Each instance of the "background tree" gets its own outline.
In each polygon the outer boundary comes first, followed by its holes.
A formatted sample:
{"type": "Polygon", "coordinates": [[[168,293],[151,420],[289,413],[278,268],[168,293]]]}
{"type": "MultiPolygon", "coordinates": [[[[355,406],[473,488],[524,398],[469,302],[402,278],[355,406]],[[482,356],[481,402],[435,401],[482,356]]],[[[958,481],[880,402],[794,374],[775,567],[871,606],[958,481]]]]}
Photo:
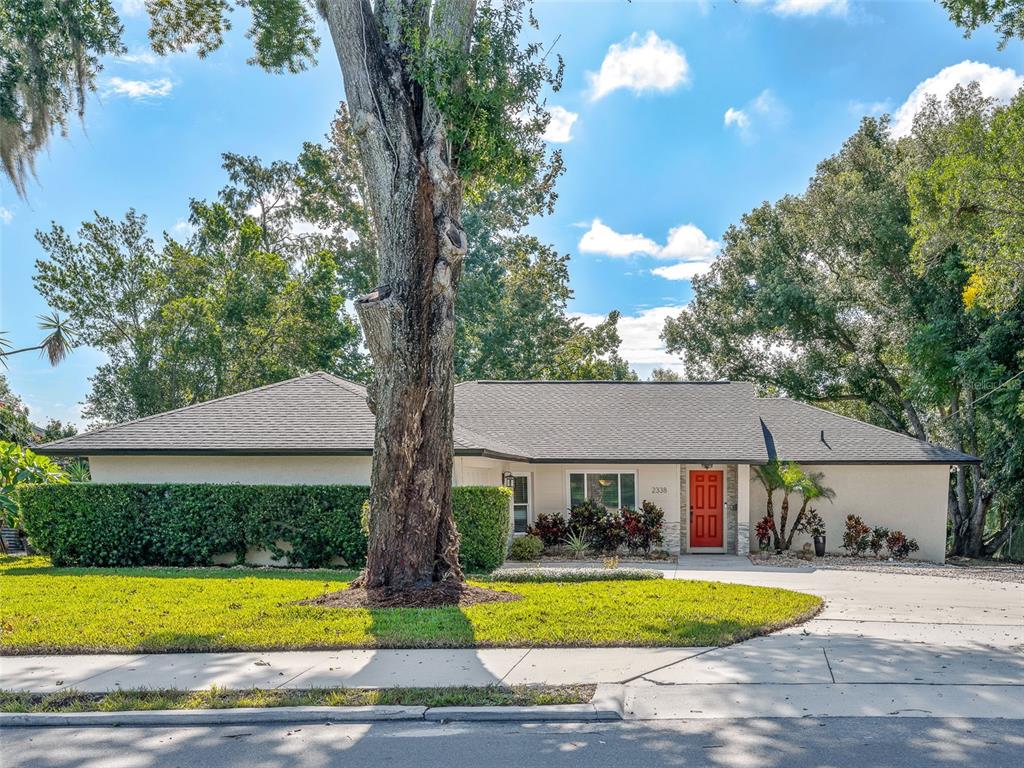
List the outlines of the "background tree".
{"type": "Polygon", "coordinates": [[[681,381],[682,377],[675,370],[668,368],[659,368],[652,369],[650,376],[650,381],[657,381],[668,382],[681,381]]]}
{"type": "Polygon", "coordinates": [[[159,251],[146,232],[146,218],[131,210],[120,223],[102,216],[83,224],[76,243],[59,225],[37,237],[50,258],[37,261],[36,287],[50,304],[81,317],[81,339],[106,353],[109,360],[98,368],[83,413],[89,418],[110,422],[136,418],[277,381],[318,368],[358,379],[365,369],[354,320],[343,311],[344,296],[333,256],[326,250],[299,260],[260,250],[264,233],[250,215],[237,220],[224,203],[194,202],[191,219],[196,233],[184,244],[167,237],[159,251]]]}
{"type": "Polygon", "coordinates": [[[977,84],[956,87],[944,103],[931,99],[917,117],[917,133],[922,167],[911,176],[910,188],[915,254],[920,269],[927,269],[953,247],[958,250],[970,275],[962,297],[969,308],[976,304],[996,312],[1008,309],[1024,289],[1024,104],[1024,91],[1003,107],[983,97],[977,84]]]}
{"type": "Polygon", "coordinates": [[[31,442],[34,431],[29,418],[29,411],[19,396],[12,391],[5,376],[0,372],[0,441],[10,442],[25,446],[31,442]]]}
{"type": "MultiPolygon", "coordinates": [[[[541,137],[550,118],[542,107],[542,89],[560,85],[561,66],[552,70],[539,43],[519,44],[526,16],[522,0],[447,0],[435,3],[404,0],[319,0],[316,7],[326,21],[339,58],[377,243],[380,286],[355,302],[376,367],[368,400],[377,417],[366,586],[418,587],[461,577],[450,495],[452,453],[454,304],[468,241],[462,223],[462,198],[479,199],[495,186],[521,186],[540,176],[553,185],[561,161],[549,158],[541,137]]],[[[93,87],[100,55],[123,49],[120,26],[108,0],[85,4],[11,0],[3,30],[14,39],[25,36],[26,63],[46,52],[47,69],[29,66],[6,70],[0,96],[4,130],[23,139],[13,144],[4,143],[4,168],[22,191],[26,170],[55,125],[62,125],[73,103],[83,110],[86,90],[93,87]]],[[[312,60],[319,45],[309,7],[300,0],[248,0],[252,22],[248,34],[255,47],[251,62],[269,71],[299,71],[312,60]]],[[[201,57],[221,46],[235,4],[225,0],[148,3],[152,47],[160,55],[194,46],[201,57]]]]}
{"type": "MultiPolygon", "coordinates": [[[[669,349],[683,355],[688,374],[699,377],[755,380],[762,394],[783,394],[858,416],[922,439],[937,441],[982,457],[981,467],[957,466],[949,497],[953,554],[990,555],[1003,546],[1022,517],[1020,501],[1024,486],[1020,373],[1024,364],[1020,288],[1001,313],[964,305],[963,296],[974,271],[954,232],[930,230],[925,241],[921,229],[913,229],[911,189],[920,188],[947,151],[948,113],[932,107],[920,115],[913,137],[897,141],[888,135],[887,120],[866,119],[837,155],[822,162],[805,192],[757,208],[726,232],[722,254],[707,275],[694,278],[694,301],[666,324],[663,335],[669,349]],[[916,255],[927,247],[927,259],[916,255]]],[[[983,103],[964,110],[963,94],[953,94],[949,107],[967,122],[981,120],[983,103]]],[[[1006,231],[1016,226],[1014,211],[1007,211],[1006,231]]]]}
{"type": "Polygon", "coordinates": [[[974,31],[983,26],[994,24],[1001,37],[999,48],[1003,49],[1012,37],[1024,37],[1024,0],[940,0],[941,4],[949,13],[952,21],[965,30],[965,35],[970,36],[974,31]]]}

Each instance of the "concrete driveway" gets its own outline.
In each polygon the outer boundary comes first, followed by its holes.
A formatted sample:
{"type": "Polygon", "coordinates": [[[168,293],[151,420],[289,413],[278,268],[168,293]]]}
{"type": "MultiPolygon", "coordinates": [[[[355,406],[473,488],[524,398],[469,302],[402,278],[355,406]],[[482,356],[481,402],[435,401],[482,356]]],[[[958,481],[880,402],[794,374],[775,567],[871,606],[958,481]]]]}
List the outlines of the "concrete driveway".
{"type": "Polygon", "coordinates": [[[787,588],[817,594],[827,601],[821,614],[806,624],[725,648],[714,648],[631,681],[626,700],[627,712],[636,717],[772,716],[841,715],[903,715],[1024,717],[1024,584],[923,575],[897,569],[884,573],[844,570],[781,569],[753,566],[744,558],[694,555],[666,574],[673,578],[700,579],[787,588]]]}

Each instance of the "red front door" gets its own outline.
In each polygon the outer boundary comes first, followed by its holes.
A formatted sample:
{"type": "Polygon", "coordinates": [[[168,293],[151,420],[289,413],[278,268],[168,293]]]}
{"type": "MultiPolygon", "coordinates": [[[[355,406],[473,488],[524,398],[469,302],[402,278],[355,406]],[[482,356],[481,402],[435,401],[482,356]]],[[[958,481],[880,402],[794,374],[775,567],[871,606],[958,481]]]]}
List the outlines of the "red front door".
{"type": "Polygon", "coordinates": [[[723,472],[719,470],[690,471],[690,548],[723,547],[723,472]]]}

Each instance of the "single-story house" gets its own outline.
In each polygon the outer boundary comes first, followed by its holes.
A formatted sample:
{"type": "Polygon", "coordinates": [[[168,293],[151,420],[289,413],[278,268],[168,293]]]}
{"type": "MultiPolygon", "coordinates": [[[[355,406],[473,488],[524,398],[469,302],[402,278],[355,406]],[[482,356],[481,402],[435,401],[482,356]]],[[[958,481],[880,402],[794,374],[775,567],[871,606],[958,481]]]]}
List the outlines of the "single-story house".
{"type": "MultiPolygon", "coordinates": [[[[673,554],[746,551],[757,546],[750,533],[766,508],[766,493],[752,469],[776,457],[824,474],[824,483],[835,491],[835,500],[815,505],[826,521],[829,551],[840,547],[846,514],[858,514],[869,524],[901,529],[920,543],[919,558],[940,561],[944,558],[950,465],[977,462],[973,457],[789,399],[756,397],[752,384],[741,382],[469,381],[455,386],[454,484],[512,486],[514,529],[522,533],[538,513],[562,513],[583,499],[596,496],[612,507],[635,506],[648,499],[665,510],[665,547],[673,554]]],[[[46,444],[38,449],[43,454],[88,456],[94,482],[182,483],[369,484],[375,422],[363,386],[320,372],[46,444]]]]}

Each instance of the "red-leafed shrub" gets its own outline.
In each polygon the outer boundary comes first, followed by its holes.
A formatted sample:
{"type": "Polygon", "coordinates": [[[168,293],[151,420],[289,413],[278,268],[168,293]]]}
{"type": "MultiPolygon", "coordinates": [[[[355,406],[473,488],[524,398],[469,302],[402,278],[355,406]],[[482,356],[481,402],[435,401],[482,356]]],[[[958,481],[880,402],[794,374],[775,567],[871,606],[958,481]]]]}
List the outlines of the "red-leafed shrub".
{"type": "Polygon", "coordinates": [[[541,513],[536,516],[535,523],[528,528],[527,533],[539,537],[545,546],[557,546],[563,544],[569,533],[569,524],[561,514],[553,513],[541,513]]]}
{"type": "Polygon", "coordinates": [[[767,550],[770,545],[775,528],[774,519],[766,515],[758,521],[755,527],[755,536],[761,551],[767,550]]]}
{"type": "Polygon", "coordinates": [[[853,514],[849,514],[846,519],[845,530],[843,536],[843,542],[842,547],[849,554],[853,556],[860,555],[869,547],[871,528],[867,526],[859,516],[853,514]]]}
{"type": "Polygon", "coordinates": [[[652,502],[644,500],[639,509],[622,509],[622,517],[626,538],[626,546],[631,552],[648,554],[653,546],[663,542],[662,529],[664,515],[663,510],[652,502]]]}
{"type": "Polygon", "coordinates": [[[901,560],[905,559],[913,552],[919,551],[919,546],[915,539],[909,538],[901,531],[897,530],[888,532],[885,543],[892,557],[897,560],[901,560]]]}

